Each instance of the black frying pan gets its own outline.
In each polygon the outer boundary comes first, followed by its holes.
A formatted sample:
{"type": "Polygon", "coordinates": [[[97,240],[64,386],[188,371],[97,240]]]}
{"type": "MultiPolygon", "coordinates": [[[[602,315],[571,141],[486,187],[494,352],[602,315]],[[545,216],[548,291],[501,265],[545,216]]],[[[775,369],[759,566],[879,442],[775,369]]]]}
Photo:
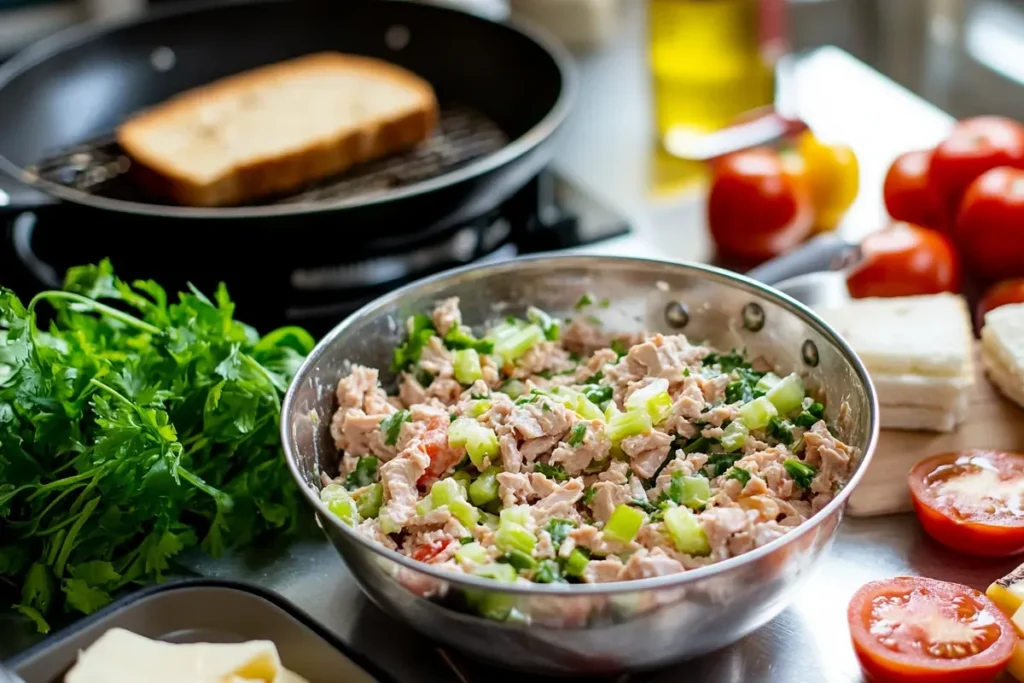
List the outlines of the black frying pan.
{"type": "MultiPolygon", "coordinates": [[[[9,214],[25,209],[64,212],[71,226],[61,234],[33,238],[34,256],[55,264],[71,253],[83,261],[95,254],[113,256],[120,268],[128,259],[186,259],[193,269],[230,269],[223,256],[244,250],[238,239],[242,228],[249,246],[261,240],[274,242],[273,258],[286,260],[299,254],[308,263],[311,249],[336,254],[372,236],[438,229],[492,209],[517,190],[550,160],[549,138],[566,116],[574,87],[570,65],[562,50],[540,36],[452,9],[401,0],[258,0],[183,6],[111,28],[92,25],[65,31],[33,46],[0,67],[0,168],[37,192],[12,194],[13,205],[0,209],[9,214]],[[185,90],[244,70],[323,50],[335,50],[384,58],[420,74],[434,86],[452,135],[472,138],[481,121],[491,137],[468,152],[432,161],[412,174],[398,158],[375,172],[386,179],[367,193],[350,181],[339,195],[330,188],[254,206],[201,209],[158,204],[114,171],[117,147],[105,140],[128,115],[185,90]],[[114,181],[95,183],[94,165],[101,164],[114,181]]],[[[245,267],[259,266],[269,253],[248,258],[245,267]]]]}

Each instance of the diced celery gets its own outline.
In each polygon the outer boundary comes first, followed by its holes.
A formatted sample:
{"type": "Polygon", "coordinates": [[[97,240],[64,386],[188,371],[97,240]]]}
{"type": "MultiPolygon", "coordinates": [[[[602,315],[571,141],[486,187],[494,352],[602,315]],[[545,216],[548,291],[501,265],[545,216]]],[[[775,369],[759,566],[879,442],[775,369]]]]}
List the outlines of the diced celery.
{"type": "Polygon", "coordinates": [[[524,394],[526,390],[524,383],[516,379],[505,382],[500,388],[500,390],[511,398],[514,399],[518,398],[524,394]]]}
{"type": "Polygon", "coordinates": [[[471,405],[469,412],[472,417],[479,417],[491,409],[493,403],[489,400],[477,400],[471,405]]]}
{"type": "Polygon", "coordinates": [[[564,573],[569,576],[578,577],[582,576],[587,566],[589,559],[587,555],[579,548],[575,548],[570,554],[565,563],[564,573]]]}
{"type": "Polygon", "coordinates": [[[494,542],[497,547],[505,552],[510,552],[513,550],[518,550],[527,554],[531,554],[537,542],[535,536],[526,529],[523,525],[513,522],[504,522],[499,523],[499,527],[494,537],[494,542]]]}
{"type": "Polygon", "coordinates": [[[505,561],[519,571],[530,570],[536,567],[537,563],[530,555],[517,550],[512,550],[506,554],[505,561]]]}
{"type": "Polygon", "coordinates": [[[485,564],[488,560],[488,555],[486,549],[480,544],[476,542],[472,542],[462,546],[456,551],[455,556],[458,562],[471,562],[477,564],[485,564]]]}
{"type": "Polygon", "coordinates": [[[477,428],[469,434],[465,447],[471,461],[478,469],[483,469],[484,458],[494,458],[499,453],[499,444],[497,436],[493,430],[482,425],[477,424],[477,428]]]}
{"type": "Polygon", "coordinates": [[[530,324],[505,334],[498,336],[495,341],[494,351],[507,362],[511,362],[523,355],[536,344],[545,341],[544,331],[538,325],[530,324]]]}
{"type": "Polygon", "coordinates": [[[669,508],[664,513],[664,523],[677,550],[681,552],[696,556],[707,556],[711,551],[705,532],[700,526],[696,515],[686,507],[669,508]]]}
{"type": "Polygon", "coordinates": [[[481,524],[487,527],[492,530],[497,530],[499,523],[499,518],[497,515],[487,512],[483,512],[481,519],[481,524]]]}
{"type": "Polygon", "coordinates": [[[468,495],[468,491],[473,479],[469,472],[465,470],[459,470],[454,472],[451,478],[459,484],[463,491],[463,495],[460,497],[464,498],[468,495]]]}
{"type": "Polygon", "coordinates": [[[631,410],[611,418],[607,427],[606,434],[612,442],[617,444],[627,437],[648,433],[653,427],[651,416],[646,410],[631,410]]]}
{"type": "Polygon", "coordinates": [[[669,387],[669,383],[667,379],[661,378],[657,378],[642,388],[634,392],[626,399],[625,406],[627,410],[649,410],[648,405],[650,401],[661,394],[667,394],[669,387]]]}
{"type": "Polygon", "coordinates": [[[733,452],[743,447],[749,435],[749,428],[742,420],[735,420],[725,427],[720,441],[721,445],[726,452],[733,452]]]}
{"type": "Polygon", "coordinates": [[[781,380],[775,373],[768,372],[755,384],[754,389],[763,393],[766,393],[778,384],[781,380]]]}
{"type": "Polygon", "coordinates": [[[619,504],[614,510],[604,527],[604,534],[605,538],[624,543],[632,541],[646,520],[646,514],[638,508],[623,504],[619,504]]]}
{"type": "Polygon", "coordinates": [[[772,417],[776,416],[778,412],[774,404],[766,397],[760,397],[740,406],[739,411],[742,420],[749,429],[761,429],[767,426],[772,417]]]}
{"type": "Polygon", "coordinates": [[[431,488],[431,497],[434,507],[439,507],[443,505],[450,505],[453,501],[462,499],[464,495],[463,489],[456,480],[449,478],[436,481],[431,488]]]}
{"type": "Polygon", "coordinates": [[[472,572],[473,575],[485,578],[490,578],[505,583],[515,583],[518,578],[518,573],[515,568],[510,565],[501,563],[493,563],[475,567],[472,572]]]}
{"type": "Polygon", "coordinates": [[[518,505],[502,509],[500,513],[500,521],[503,523],[515,523],[526,527],[530,522],[529,505],[518,505]]]}
{"type": "Polygon", "coordinates": [[[448,507],[452,515],[468,528],[476,526],[480,518],[480,511],[461,498],[448,503],[448,507]]]}
{"type": "Polygon", "coordinates": [[[780,414],[787,415],[799,409],[805,396],[805,390],[803,382],[799,375],[792,373],[783,379],[766,393],[766,398],[773,404],[780,414]]]}
{"type": "Polygon", "coordinates": [[[491,467],[487,469],[476,478],[469,487],[469,498],[473,505],[482,506],[498,498],[498,484],[496,476],[500,469],[491,467]]]}
{"type": "Polygon", "coordinates": [[[359,496],[355,498],[360,516],[365,519],[370,518],[376,518],[383,503],[383,487],[379,482],[366,488],[359,496]]]}
{"type": "Polygon", "coordinates": [[[617,416],[624,414],[618,408],[614,401],[609,401],[609,402],[605,409],[604,413],[606,421],[610,421],[617,416]]]}
{"type": "Polygon", "coordinates": [[[428,514],[437,507],[434,503],[432,497],[429,496],[424,498],[417,503],[415,508],[417,515],[424,516],[428,514]]]}
{"type": "Polygon", "coordinates": [[[666,392],[655,395],[649,400],[647,406],[648,412],[651,416],[653,424],[659,424],[668,418],[671,413],[673,402],[671,396],[666,392]]]}
{"type": "Polygon", "coordinates": [[[330,512],[348,526],[355,526],[361,522],[361,517],[355,501],[344,487],[336,484],[331,484],[321,490],[321,501],[326,504],[330,512]]]}
{"type": "Polygon", "coordinates": [[[455,378],[460,384],[467,385],[471,385],[477,380],[482,378],[482,371],[479,354],[476,349],[462,349],[455,352],[453,365],[455,378]]]}
{"type": "Polygon", "coordinates": [[[705,477],[697,475],[698,476],[683,476],[680,480],[680,491],[679,504],[695,509],[702,509],[706,504],[711,495],[709,480],[705,477]]]}
{"type": "Polygon", "coordinates": [[[546,339],[550,341],[557,341],[560,337],[560,322],[556,319],[554,319],[544,311],[538,308],[530,306],[526,311],[527,319],[531,322],[540,326],[544,332],[546,339]]]}
{"type": "Polygon", "coordinates": [[[480,425],[477,421],[469,418],[459,417],[450,424],[448,430],[448,440],[449,446],[455,448],[465,446],[470,434],[480,425]]]}
{"type": "Polygon", "coordinates": [[[574,409],[579,415],[588,420],[594,420],[605,421],[605,414],[598,405],[593,402],[583,394],[579,394],[574,409]]]}
{"type": "Polygon", "coordinates": [[[398,533],[402,530],[402,526],[388,514],[382,510],[378,517],[378,525],[383,533],[388,534],[393,534],[398,533]]]}

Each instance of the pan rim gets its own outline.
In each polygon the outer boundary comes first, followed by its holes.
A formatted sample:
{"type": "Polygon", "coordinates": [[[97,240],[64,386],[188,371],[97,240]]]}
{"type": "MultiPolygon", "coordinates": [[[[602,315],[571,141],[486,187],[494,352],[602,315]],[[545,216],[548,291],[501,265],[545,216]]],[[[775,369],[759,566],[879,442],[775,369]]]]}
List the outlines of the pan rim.
{"type": "MultiPolygon", "coordinates": [[[[462,15],[518,33],[547,53],[561,77],[562,85],[559,95],[546,115],[530,129],[498,150],[447,173],[369,197],[353,197],[338,201],[322,200],[308,204],[223,207],[192,207],[144,203],[97,196],[40,178],[0,154],[0,172],[50,197],[87,207],[130,215],[165,218],[221,220],[302,216],[373,207],[447,189],[495,171],[528,154],[553,135],[567,118],[578,91],[578,78],[572,58],[568,51],[544,29],[527,21],[496,21],[439,4],[396,0],[386,0],[391,3],[427,7],[432,11],[462,15]]],[[[0,66],[0,94],[10,81],[55,55],[121,29],[180,16],[236,6],[264,4],[285,4],[289,0],[190,0],[182,4],[149,12],[144,15],[111,21],[95,20],[61,30],[28,46],[0,66]]]]}

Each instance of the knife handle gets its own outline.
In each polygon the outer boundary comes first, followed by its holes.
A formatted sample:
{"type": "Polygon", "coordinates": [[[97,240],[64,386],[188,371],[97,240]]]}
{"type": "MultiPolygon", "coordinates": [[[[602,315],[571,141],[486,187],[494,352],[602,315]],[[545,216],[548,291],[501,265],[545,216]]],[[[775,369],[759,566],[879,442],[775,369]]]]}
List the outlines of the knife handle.
{"type": "Polygon", "coordinates": [[[782,255],[747,272],[747,276],[767,284],[774,284],[791,278],[816,272],[842,269],[859,259],[859,249],[857,245],[849,243],[834,232],[815,237],[796,250],[782,255]]]}

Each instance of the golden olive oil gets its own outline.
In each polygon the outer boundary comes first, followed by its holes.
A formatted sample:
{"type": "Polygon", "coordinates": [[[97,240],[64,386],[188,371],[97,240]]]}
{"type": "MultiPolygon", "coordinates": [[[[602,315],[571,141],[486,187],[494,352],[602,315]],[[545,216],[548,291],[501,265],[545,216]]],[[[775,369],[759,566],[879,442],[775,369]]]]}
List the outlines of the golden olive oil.
{"type": "Polygon", "coordinates": [[[773,47],[776,37],[770,33],[776,29],[775,15],[765,11],[774,0],[649,0],[650,64],[652,73],[657,130],[661,140],[673,129],[683,129],[690,133],[705,133],[724,127],[746,112],[773,103],[775,90],[773,47]]]}

